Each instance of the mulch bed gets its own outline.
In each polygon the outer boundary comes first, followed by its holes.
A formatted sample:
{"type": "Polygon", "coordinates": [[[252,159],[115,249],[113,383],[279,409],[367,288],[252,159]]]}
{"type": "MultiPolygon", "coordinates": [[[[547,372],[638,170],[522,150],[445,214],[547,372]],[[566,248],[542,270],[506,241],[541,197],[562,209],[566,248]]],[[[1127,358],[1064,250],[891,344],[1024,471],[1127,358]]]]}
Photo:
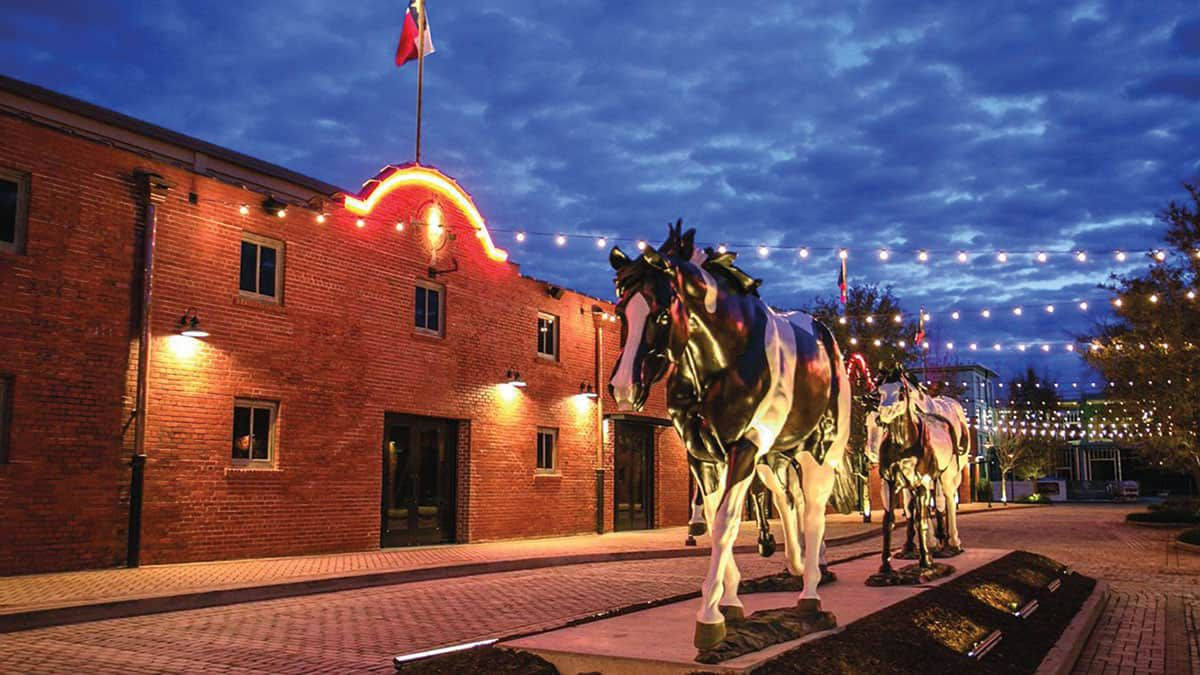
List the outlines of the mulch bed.
{"type": "Polygon", "coordinates": [[[558,670],[549,662],[531,653],[486,646],[413,662],[396,669],[397,673],[428,675],[459,675],[464,673],[512,675],[558,675],[558,670]]]}
{"type": "Polygon", "coordinates": [[[1064,578],[1058,591],[1052,593],[1045,588],[1065,566],[1040,555],[1018,551],[928,591],[881,610],[847,626],[843,632],[799,646],[771,660],[753,671],[755,675],[778,675],[798,673],[870,673],[874,675],[921,673],[969,673],[973,675],[1033,673],[1092,591],[1096,580],[1075,573],[1064,578]],[[1000,643],[980,660],[965,656],[974,643],[998,628],[1004,634],[1000,643]],[[1039,609],[1026,619],[1015,617],[1011,611],[1032,599],[1039,599],[1039,609]]]}

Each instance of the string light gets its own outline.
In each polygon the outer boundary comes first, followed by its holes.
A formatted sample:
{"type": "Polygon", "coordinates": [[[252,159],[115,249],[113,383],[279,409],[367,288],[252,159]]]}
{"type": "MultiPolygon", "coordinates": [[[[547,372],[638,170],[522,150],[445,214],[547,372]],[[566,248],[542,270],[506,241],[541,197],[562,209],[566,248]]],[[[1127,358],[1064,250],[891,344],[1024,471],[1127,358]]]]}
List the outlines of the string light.
{"type": "Polygon", "coordinates": [[[929,253],[923,249],[918,252],[917,257],[920,262],[927,262],[929,258],[929,253]]]}
{"type": "Polygon", "coordinates": [[[636,245],[639,251],[640,250],[644,250],[647,246],[647,242],[644,240],[639,240],[636,245]]]}
{"type": "Polygon", "coordinates": [[[1156,250],[1153,255],[1155,259],[1160,262],[1164,261],[1166,257],[1165,251],[1161,250],[1156,250]]]}
{"type": "Polygon", "coordinates": [[[276,215],[278,218],[282,218],[286,217],[287,213],[287,212],[286,208],[281,208],[277,210],[276,215]]]}
{"type": "Polygon", "coordinates": [[[607,239],[604,237],[598,237],[596,240],[596,246],[599,248],[603,248],[607,246],[607,239]]]}
{"type": "Polygon", "coordinates": [[[954,343],[952,342],[947,342],[946,345],[946,349],[951,352],[954,348],[954,343]]]}
{"type": "Polygon", "coordinates": [[[1055,309],[1055,306],[1051,304],[1046,306],[1045,311],[1048,313],[1054,313],[1055,309]]]}
{"type": "Polygon", "coordinates": [[[315,217],[315,221],[319,224],[324,224],[326,221],[326,214],[322,213],[318,213],[315,217]]]}
{"type": "Polygon", "coordinates": [[[1125,252],[1118,250],[1115,254],[1116,260],[1119,262],[1125,262],[1127,256],[1125,252]]]}
{"type": "Polygon", "coordinates": [[[1079,303],[1079,308],[1082,312],[1087,310],[1089,305],[1086,301],[1083,301],[1079,303]]]}
{"type": "Polygon", "coordinates": [[[893,318],[894,323],[898,324],[902,322],[902,318],[901,314],[895,314],[893,318]]]}
{"type": "Polygon", "coordinates": [[[956,256],[958,263],[966,263],[968,259],[968,254],[964,251],[959,251],[956,256]]]}
{"type": "Polygon", "coordinates": [[[1191,300],[1195,299],[1196,295],[1194,291],[1189,290],[1186,295],[1187,299],[1191,300]]]}
{"type": "Polygon", "coordinates": [[[990,318],[991,314],[991,313],[989,309],[985,309],[981,311],[981,314],[983,318],[990,318]]]}
{"type": "Polygon", "coordinates": [[[1118,297],[1113,300],[1113,302],[1114,306],[1119,307],[1123,306],[1123,301],[1122,299],[1118,297]]]}
{"type": "Polygon", "coordinates": [[[997,261],[1000,263],[1004,263],[1008,261],[1008,256],[1006,252],[1000,251],[997,255],[997,261]]]}
{"type": "Polygon", "coordinates": [[[1075,257],[1078,262],[1086,262],[1087,258],[1086,252],[1082,251],[1078,251],[1075,257]]]}
{"type": "Polygon", "coordinates": [[[808,248],[804,247],[799,250],[798,254],[800,258],[805,259],[809,258],[809,252],[808,248]]]}
{"type": "Polygon", "coordinates": [[[1047,262],[1048,257],[1045,252],[1038,252],[1036,255],[1036,259],[1038,263],[1043,263],[1047,262]]]}
{"type": "Polygon", "coordinates": [[[1155,304],[1158,302],[1158,298],[1157,294],[1151,294],[1148,298],[1150,302],[1155,304]]]}
{"type": "Polygon", "coordinates": [[[249,207],[243,203],[239,208],[239,213],[244,216],[249,215],[250,211],[249,207]]]}
{"type": "MultiPolygon", "coordinates": [[[[727,253],[728,249],[725,243],[723,243],[718,245],[717,249],[718,253],[723,254],[727,253]]],[[[802,258],[804,255],[802,252],[802,258]]]]}
{"type": "Polygon", "coordinates": [[[1017,307],[1013,309],[1013,314],[1017,316],[1021,316],[1023,312],[1022,308],[1021,307],[1017,307]]]}
{"type": "Polygon", "coordinates": [[[960,313],[957,311],[955,311],[951,313],[951,318],[957,321],[960,317],[960,313]]]}
{"type": "Polygon", "coordinates": [[[366,223],[364,219],[363,218],[359,218],[355,220],[356,227],[360,228],[364,228],[366,223]]]}
{"type": "Polygon", "coordinates": [[[405,229],[405,225],[403,221],[398,221],[395,225],[395,227],[396,231],[401,232],[405,229]]]}
{"type": "Polygon", "coordinates": [[[523,232],[516,232],[515,238],[518,243],[523,243],[526,239],[526,234],[523,232]]]}
{"type": "Polygon", "coordinates": [[[555,241],[556,245],[561,246],[559,247],[563,246],[567,243],[567,239],[564,235],[560,234],[555,237],[555,241]]]}
{"type": "Polygon", "coordinates": [[[764,245],[760,245],[758,248],[758,256],[765,258],[769,255],[769,251],[768,247],[764,245]]]}
{"type": "Polygon", "coordinates": [[[881,261],[887,261],[891,255],[887,249],[879,249],[878,256],[881,261]]]}

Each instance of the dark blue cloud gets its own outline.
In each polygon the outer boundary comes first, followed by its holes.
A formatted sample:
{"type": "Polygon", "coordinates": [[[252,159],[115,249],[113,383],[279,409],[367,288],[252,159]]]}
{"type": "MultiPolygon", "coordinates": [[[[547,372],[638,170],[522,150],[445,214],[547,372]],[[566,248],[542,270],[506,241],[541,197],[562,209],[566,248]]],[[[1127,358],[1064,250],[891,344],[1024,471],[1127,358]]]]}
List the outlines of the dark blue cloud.
{"type": "MultiPolygon", "coordinates": [[[[1093,0],[1048,4],[1039,0],[997,4],[922,0],[809,0],[747,10],[722,3],[499,2],[431,3],[430,16],[438,52],[427,62],[424,157],[465,184],[526,272],[601,296],[611,293],[604,254],[588,239],[574,239],[564,254],[547,237],[513,243],[511,231],[585,233],[657,241],[676,216],[699,228],[700,240],[743,245],[745,266],[766,280],[765,295],[778,306],[796,306],[833,289],[836,247],[851,247],[851,279],[892,284],[911,309],[929,308],[939,341],[1018,344],[1065,339],[1104,315],[1104,294],[1095,287],[1110,275],[1145,263],[1139,255],[1119,265],[1111,252],[1155,247],[1162,231],[1152,216],[1200,171],[1197,61],[1200,57],[1200,19],[1191,0],[1093,0]],[[806,261],[790,249],[754,256],[757,244],[813,249],[806,261]],[[1065,311],[1011,313],[1012,307],[1042,308],[1052,302],[1065,311]],[[1059,252],[1044,266],[1031,261],[1037,249],[1059,252]],[[1087,263],[1076,263],[1067,252],[1082,248],[1093,252],[1087,263]],[[933,250],[930,264],[915,263],[913,250],[933,250]],[[897,251],[887,264],[874,257],[880,246],[897,251]],[[953,262],[958,249],[969,250],[972,264],[953,262]],[[998,249],[1013,253],[1009,264],[994,262],[998,249]],[[996,310],[991,321],[977,316],[987,306],[996,310]],[[956,307],[965,313],[958,323],[947,318],[956,307]],[[1091,301],[1089,312],[1064,310],[1091,301]]],[[[77,1],[8,3],[0,34],[0,59],[7,73],[349,187],[412,155],[415,68],[395,69],[391,63],[404,3],[336,3],[325,0],[267,0],[251,3],[77,1]]],[[[1009,372],[1034,359],[1066,379],[1088,379],[1075,356],[963,354],[1009,372]]]]}

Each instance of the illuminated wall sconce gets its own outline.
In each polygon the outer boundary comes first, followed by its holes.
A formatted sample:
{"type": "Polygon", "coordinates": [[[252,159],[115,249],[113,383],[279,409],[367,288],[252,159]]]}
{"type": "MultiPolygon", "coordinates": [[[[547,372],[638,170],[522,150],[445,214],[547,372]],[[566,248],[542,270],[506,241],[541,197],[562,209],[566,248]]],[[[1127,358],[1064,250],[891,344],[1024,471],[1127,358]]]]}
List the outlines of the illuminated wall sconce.
{"type": "Polygon", "coordinates": [[[588,383],[580,383],[579,390],[580,395],[590,399],[594,399],[598,398],[598,394],[594,389],[592,384],[588,383]]]}
{"type": "Polygon", "coordinates": [[[200,327],[200,320],[197,312],[195,308],[188,308],[184,315],[179,319],[179,331],[181,335],[194,338],[207,338],[210,334],[206,331],[200,327]]]}
{"type": "Polygon", "coordinates": [[[504,383],[514,387],[518,387],[523,388],[527,386],[527,384],[521,377],[519,372],[512,369],[506,371],[504,383]]]}

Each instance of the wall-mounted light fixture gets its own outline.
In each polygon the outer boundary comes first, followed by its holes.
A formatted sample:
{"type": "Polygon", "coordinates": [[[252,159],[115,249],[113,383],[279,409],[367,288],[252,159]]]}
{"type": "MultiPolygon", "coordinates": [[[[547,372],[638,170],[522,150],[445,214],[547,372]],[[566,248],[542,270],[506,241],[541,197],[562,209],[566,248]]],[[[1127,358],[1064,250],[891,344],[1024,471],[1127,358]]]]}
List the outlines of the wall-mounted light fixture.
{"type": "Polygon", "coordinates": [[[516,387],[526,387],[527,383],[522,379],[520,373],[512,369],[506,370],[505,379],[505,384],[516,387]]]}
{"type": "Polygon", "coordinates": [[[194,338],[205,338],[210,335],[207,331],[203,330],[200,325],[200,321],[196,309],[189,307],[183,316],[179,319],[179,331],[181,335],[194,338]]]}
{"type": "Polygon", "coordinates": [[[588,383],[580,383],[579,390],[580,395],[590,399],[594,399],[598,398],[598,395],[594,389],[592,384],[588,383]]]}

